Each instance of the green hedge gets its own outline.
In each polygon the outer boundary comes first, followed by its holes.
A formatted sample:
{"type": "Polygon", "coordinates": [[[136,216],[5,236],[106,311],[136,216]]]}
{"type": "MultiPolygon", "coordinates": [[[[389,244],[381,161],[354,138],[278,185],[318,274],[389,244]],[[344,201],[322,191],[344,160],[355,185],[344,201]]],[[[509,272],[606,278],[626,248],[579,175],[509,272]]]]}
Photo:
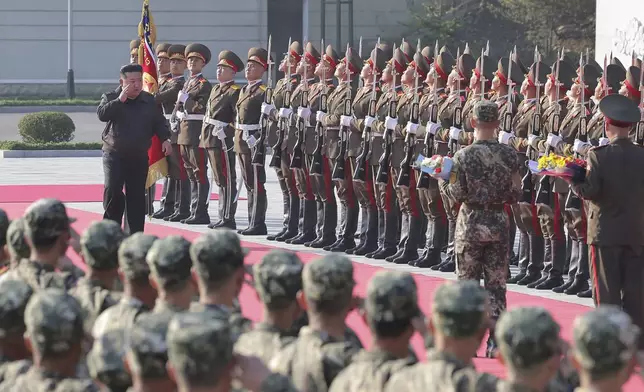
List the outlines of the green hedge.
{"type": "Polygon", "coordinates": [[[27,98],[0,98],[0,107],[23,106],[96,106],[100,103],[99,99],[86,98],[70,99],[49,99],[27,98]]]}
{"type": "Polygon", "coordinates": [[[102,143],[28,143],[17,141],[0,141],[0,150],[100,150],[102,147],[102,143]]]}
{"type": "Polygon", "coordinates": [[[75,125],[72,119],[66,114],[62,112],[57,112],[45,111],[43,112],[29,113],[23,116],[18,124],[18,130],[24,142],[29,143],[60,143],[72,141],[74,137],[75,125]]]}

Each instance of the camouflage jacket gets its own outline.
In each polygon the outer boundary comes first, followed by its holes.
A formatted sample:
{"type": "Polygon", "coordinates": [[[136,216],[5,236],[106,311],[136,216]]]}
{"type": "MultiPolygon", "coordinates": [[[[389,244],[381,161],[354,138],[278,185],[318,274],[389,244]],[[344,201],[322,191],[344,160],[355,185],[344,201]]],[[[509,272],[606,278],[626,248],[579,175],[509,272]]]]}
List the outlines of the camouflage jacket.
{"type": "Polygon", "coordinates": [[[255,356],[261,359],[264,363],[268,364],[275,354],[287,345],[297,339],[292,336],[286,336],[275,326],[265,322],[261,322],[256,324],[252,330],[243,333],[239,338],[235,344],[235,352],[248,356],[255,356]]]}
{"type": "MultiPolygon", "coordinates": [[[[479,373],[473,368],[467,368],[457,371],[453,377],[454,383],[453,390],[467,392],[536,392],[537,390],[527,386],[518,383],[500,379],[493,375],[485,373],[479,373]]],[[[567,383],[558,375],[546,387],[545,392],[570,392],[576,386],[567,383]]]]}
{"type": "Polygon", "coordinates": [[[71,378],[67,378],[55,373],[46,371],[38,368],[32,367],[30,370],[16,378],[14,383],[3,383],[0,387],[1,392],[19,391],[24,392],[39,392],[43,391],[54,392],[100,392],[100,389],[90,379],[71,378]]]}
{"type": "Polygon", "coordinates": [[[15,278],[22,280],[31,286],[34,291],[39,291],[48,288],[58,288],[66,291],[74,287],[76,283],[75,278],[71,274],[63,272],[56,272],[53,266],[42,264],[37,261],[24,259],[19,263],[15,269],[15,278]]]}
{"type": "Polygon", "coordinates": [[[0,354],[0,384],[7,383],[14,383],[17,377],[26,372],[31,368],[32,364],[31,360],[22,360],[12,361],[8,358],[0,354]]]}
{"type": "Polygon", "coordinates": [[[309,327],[303,327],[296,341],[288,345],[273,357],[269,366],[272,370],[290,378],[297,389],[303,392],[326,392],[337,375],[350,364],[355,354],[359,352],[362,347],[358,347],[354,342],[331,337],[325,333],[313,330],[309,327]]]}
{"type": "Polygon", "coordinates": [[[503,241],[507,239],[508,227],[507,217],[500,205],[516,203],[521,193],[520,161],[516,153],[511,147],[499,143],[495,140],[480,140],[459,151],[455,154],[449,182],[440,180],[440,185],[442,192],[456,202],[463,204],[458,216],[455,235],[456,241],[483,242],[490,242],[503,241]]]}
{"type": "Polygon", "coordinates": [[[110,291],[100,286],[98,282],[85,277],[79,280],[76,287],[71,292],[73,296],[77,299],[83,308],[85,329],[89,333],[92,331],[94,323],[101,313],[110,307],[118,303],[118,300],[114,297],[110,291]]]}
{"type": "Polygon", "coordinates": [[[96,338],[107,331],[120,328],[129,329],[140,315],[145,312],[149,311],[147,306],[137,299],[129,297],[123,297],[117,304],[107,309],[96,319],[92,332],[93,337],[96,338]]]}
{"type": "Polygon", "coordinates": [[[352,362],[347,368],[343,370],[333,382],[330,389],[331,392],[350,392],[371,391],[375,392],[384,391],[386,385],[390,378],[399,371],[407,367],[417,363],[416,358],[410,356],[401,360],[382,350],[375,349],[370,351],[364,350],[360,352],[353,358],[352,362]]]}
{"type": "Polygon", "coordinates": [[[190,308],[190,312],[211,312],[222,317],[228,317],[232,331],[236,336],[240,336],[244,333],[250,331],[252,328],[252,321],[244,317],[239,310],[235,308],[231,309],[223,305],[215,305],[209,304],[207,305],[199,303],[193,303],[190,308]]]}

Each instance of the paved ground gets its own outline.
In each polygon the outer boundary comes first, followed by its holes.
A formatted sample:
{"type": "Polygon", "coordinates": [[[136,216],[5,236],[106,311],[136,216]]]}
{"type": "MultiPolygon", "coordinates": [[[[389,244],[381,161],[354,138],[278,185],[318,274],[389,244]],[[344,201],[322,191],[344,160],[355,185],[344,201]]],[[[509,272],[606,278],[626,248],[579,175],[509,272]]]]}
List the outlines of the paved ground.
{"type": "MultiPolygon", "coordinates": [[[[91,112],[75,112],[67,113],[72,119],[76,127],[74,142],[100,142],[101,138],[101,134],[104,128],[104,124],[99,121],[94,110],[91,112]]],[[[18,123],[25,113],[0,113],[0,140],[20,141],[21,137],[18,133],[18,123]]]]}
{"type": "MultiPolygon", "coordinates": [[[[37,159],[0,159],[0,185],[39,184],[99,184],[103,182],[103,176],[101,158],[41,158],[37,159]]],[[[270,232],[277,232],[281,229],[282,215],[281,193],[275,173],[271,168],[267,173],[267,190],[269,207],[267,213],[267,225],[270,232]]],[[[381,261],[373,260],[362,257],[351,257],[354,261],[381,267],[401,270],[448,279],[454,279],[456,275],[419,269],[407,266],[399,266],[381,261]]],[[[509,284],[508,289],[512,291],[557,300],[592,306],[592,300],[534,290],[509,284]]],[[[244,237],[244,240],[272,246],[279,246],[289,249],[321,254],[325,252],[314,252],[308,248],[266,241],[264,237],[244,237]]],[[[99,213],[103,212],[101,203],[68,203],[69,207],[99,213]]],[[[238,227],[242,228],[247,221],[247,202],[242,200],[239,204],[237,214],[238,227]]],[[[154,223],[177,227],[198,232],[204,232],[208,230],[205,226],[191,226],[155,220],[154,223]]],[[[209,208],[212,217],[217,217],[217,205],[214,201],[209,208]]],[[[244,189],[241,196],[246,196],[244,189]]],[[[514,274],[517,268],[513,267],[514,274]]]]}

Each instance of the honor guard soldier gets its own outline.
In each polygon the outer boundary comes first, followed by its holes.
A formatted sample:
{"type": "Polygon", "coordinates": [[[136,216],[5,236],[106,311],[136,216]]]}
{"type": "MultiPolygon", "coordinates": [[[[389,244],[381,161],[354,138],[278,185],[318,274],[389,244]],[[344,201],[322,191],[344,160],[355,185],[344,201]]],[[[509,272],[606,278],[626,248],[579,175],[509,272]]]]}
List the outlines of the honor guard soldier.
{"type": "Polygon", "coordinates": [[[134,64],[138,64],[139,62],[138,56],[139,52],[139,49],[141,42],[140,38],[137,38],[137,39],[130,41],[130,63],[134,64]]]}
{"type": "MultiPolygon", "coordinates": [[[[166,221],[178,222],[190,217],[191,199],[191,190],[185,164],[182,157],[180,145],[178,144],[179,128],[179,122],[170,122],[171,136],[170,140],[173,148],[173,152],[168,158],[168,175],[171,181],[175,181],[175,203],[169,211],[170,215],[162,217],[166,221]]],[[[156,96],[157,102],[161,102],[166,119],[171,120],[178,93],[182,90],[185,84],[185,80],[184,73],[187,66],[185,55],[185,45],[173,44],[168,50],[168,55],[170,59],[171,79],[160,85],[159,91],[156,96]]]]}
{"type": "Polygon", "coordinates": [[[426,76],[429,71],[429,66],[421,53],[417,52],[403,74],[401,80],[406,89],[406,93],[399,98],[397,110],[395,138],[403,137],[403,146],[402,150],[395,149],[392,154],[392,166],[399,208],[402,214],[400,239],[398,252],[385,260],[398,264],[406,264],[418,258],[418,250],[423,232],[423,218],[416,188],[416,171],[412,167],[423,145],[422,143],[417,143],[416,135],[419,118],[412,118],[413,114],[414,106],[419,106],[420,97],[423,91],[421,81],[425,80],[426,76]],[[403,174],[406,174],[407,180],[402,179],[403,174]]]}
{"type": "MultiPolygon", "coordinates": [[[[530,288],[534,288],[544,283],[543,288],[550,286],[551,289],[562,284],[562,277],[566,260],[566,241],[563,223],[563,211],[569,188],[565,181],[559,178],[551,178],[542,176],[539,180],[538,191],[536,197],[537,213],[545,243],[544,250],[544,265],[541,278],[528,275],[517,284],[526,285],[530,288]]],[[[542,138],[535,135],[529,135],[529,144],[540,153],[550,153],[551,149],[543,138],[552,133],[558,133],[561,122],[566,116],[568,104],[566,93],[571,87],[575,76],[575,69],[569,62],[559,60],[551,67],[552,71],[545,85],[545,90],[549,97],[549,103],[542,116],[542,138]]]]}
{"type": "MultiPolygon", "coordinates": [[[[476,73],[480,68],[480,57],[477,61],[471,54],[463,53],[456,61],[455,66],[451,73],[453,79],[460,78],[460,88],[463,92],[465,99],[462,105],[461,124],[461,128],[453,127],[437,132],[436,137],[439,141],[446,142],[448,146],[452,143],[456,143],[459,149],[471,144],[474,139],[473,133],[474,129],[471,124],[471,120],[473,113],[473,109],[476,103],[482,100],[480,90],[480,77],[476,77],[476,73]],[[479,94],[475,94],[471,87],[473,78],[479,81],[478,86],[474,89],[479,94]]],[[[490,70],[486,62],[492,60],[487,56],[483,61],[483,65],[488,71],[490,70]]],[[[492,74],[494,68],[492,65],[492,74]]],[[[457,214],[457,210],[453,213],[457,214]]],[[[490,79],[490,86],[492,79],[490,79]]]]}
{"type": "Polygon", "coordinates": [[[338,81],[338,86],[329,97],[328,113],[318,111],[317,119],[324,126],[325,136],[325,142],[327,146],[327,155],[330,159],[331,177],[337,189],[338,198],[341,204],[341,230],[335,243],[322,249],[337,252],[343,252],[356,246],[354,237],[357,230],[359,212],[352,186],[352,166],[348,151],[348,147],[351,138],[350,133],[357,133],[351,131],[351,118],[345,118],[344,124],[341,122],[347,100],[351,100],[353,96],[351,81],[358,76],[361,62],[357,53],[352,48],[348,48],[344,58],[339,61],[335,71],[335,76],[338,81]]]}
{"type": "Polygon", "coordinates": [[[520,232],[518,261],[519,273],[508,280],[508,283],[515,284],[527,277],[539,277],[544,261],[544,241],[543,236],[536,212],[535,195],[539,182],[536,176],[529,174],[525,163],[528,159],[537,161],[538,157],[538,152],[528,146],[529,135],[540,134],[543,123],[541,117],[543,110],[542,99],[547,76],[552,71],[548,65],[539,60],[533,63],[523,81],[521,88],[521,93],[525,99],[517,106],[517,113],[514,117],[512,123],[513,133],[499,131],[499,142],[511,146],[516,150],[521,162],[521,174],[524,179],[522,186],[530,187],[522,192],[530,192],[530,200],[520,200],[518,204],[512,206],[515,222],[520,232]],[[526,174],[530,176],[529,181],[525,182],[526,174]]]}
{"type": "MultiPolygon", "coordinates": [[[[425,145],[422,155],[430,157],[435,154],[447,153],[447,144],[439,142],[435,139],[436,132],[440,129],[438,111],[449,96],[445,91],[449,72],[456,62],[446,49],[439,51],[436,44],[435,51],[435,59],[426,79],[429,90],[420,100],[420,118],[422,124],[418,131],[417,137],[422,138],[425,145]]],[[[420,204],[427,219],[426,244],[422,254],[418,259],[414,260],[409,264],[422,268],[438,267],[441,263],[441,253],[447,237],[447,219],[442,198],[439,189],[437,180],[421,173],[422,178],[425,184],[417,183],[420,204]]]]}
{"type": "Polygon", "coordinates": [[[231,51],[226,50],[219,53],[217,68],[217,76],[219,84],[213,87],[208,100],[200,140],[200,148],[205,148],[210,162],[215,182],[219,188],[219,219],[208,226],[209,228],[224,227],[235,230],[236,228],[235,215],[237,207],[237,198],[235,154],[233,150],[234,144],[234,127],[236,106],[239,96],[241,87],[234,82],[235,75],[244,69],[244,63],[236,54],[231,51]]]}
{"type": "Polygon", "coordinates": [[[318,213],[317,220],[317,235],[314,241],[305,243],[306,246],[318,249],[330,246],[336,242],[337,213],[337,204],[332,180],[331,180],[333,168],[330,164],[330,158],[327,154],[328,141],[323,126],[317,122],[317,112],[322,111],[321,104],[323,99],[326,103],[324,110],[328,110],[330,95],[334,92],[333,76],[340,59],[332,46],[328,45],[320,61],[315,68],[315,75],[319,78],[319,82],[313,86],[310,102],[317,108],[315,116],[316,132],[314,139],[316,145],[313,154],[307,156],[309,167],[319,166],[316,172],[310,172],[312,188],[316,200],[318,213]],[[314,102],[312,98],[312,94],[316,97],[314,102]]]}
{"type": "Polygon", "coordinates": [[[378,81],[386,65],[386,54],[379,48],[375,48],[363,65],[360,76],[363,81],[363,86],[357,93],[353,103],[353,114],[356,119],[354,127],[361,137],[361,147],[356,159],[356,166],[364,166],[364,178],[356,179],[355,174],[353,180],[353,189],[361,208],[361,213],[363,217],[360,235],[360,244],[354,249],[350,249],[346,252],[362,256],[378,250],[379,216],[377,206],[377,200],[381,196],[374,193],[374,185],[373,170],[370,161],[373,154],[373,132],[370,127],[365,126],[366,119],[370,114],[370,104],[376,110],[376,105],[382,93],[378,81]]]}
{"type": "Polygon", "coordinates": [[[301,245],[312,242],[316,239],[317,205],[313,191],[309,170],[310,157],[315,148],[315,123],[312,118],[312,111],[318,107],[318,95],[313,97],[312,90],[315,83],[315,69],[320,60],[320,55],[316,48],[309,42],[306,47],[304,55],[300,61],[297,70],[301,77],[301,82],[294,91],[291,98],[291,108],[282,111],[282,115],[290,116],[295,133],[292,139],[289,135],[289,145],[293,145],[293,152],[288,167],[293,173],[300,200],[298,235],[285,241],[286,243],[301,245]],[[313,102],[315,107],[310,106],[313,102]],[[312,97],[316,101],[311,101],[312,97]]]}
{"type": "Polygon", "coordinates": [[[636,103],[639,104],[641,96],[641,90],[639,89],[640,81],[640,75],[641,69],[635,66],[630,66],[626,71],[626,76],[619,91],[620,94],[628,97],[636,103]]]}
{"type": "MultiPolygon", "coordinates": [[[[506,308],[506,281],[509,257],[508,228],[508,219],[504,209],[504,204],[516,203],[521,193],[521,178],[519,172],[520,163],[515,151],[509,147],[498,143],[496,139],[496,130],[499,125],[498,108],[495,102],[484,100],[475,105],[473,116],[476,141],[470,146],[458,151],[453,158],[454,163],[449,181],[438,180],[443,194],[458,203],[463,203],[459,211],[455,235],[455,246],[459,265],[458,272],[458,280],[473,280],[478,282],[482,275],[490,297],[492,319],[496,320],[506,308]]],[[[491,328],[486,355],[490,358],[496,348],[491,328]]]]}
{"type": "Polygon", "coordinates": [[[210,189],[207,172],[207,160],[205,150],[199,147],[202,127],[208,99],[212,89],[212,85],[202,74],[203,67],[208,64],[211,58],[211,52],[204,44],[194,43],[187,46],[185,51],[190,77],[178,95],[178,102],[182,105],[182,110],[177,112],[177,116],[180,120],[179,128],[178,143],[181,147],[181,155],[185,165],[191,188],[191,216],[181,222],[187,224],[210,224],[208,209],[210,194],[210,189]]]}
{"type": "Polygon", "coordinates": [[[237,113],[235,137],[235,151],[238,155],[241,166],[243,180],[248,194],[248,212],[249,224],[247,228],[238,232],[245,235],[266,235],[267,231],[265,221],[267,205],[267,197],[265,187],[266,175],[264,165],[252,165],[252,153],[257,148],[258,132],[261,128],[260,122],[261,112],[261,105],[264,101],[264,96],[266,88],[261,78],[268,68],[269,55],[265,48],[251,48],[248,53],[248,59],[245,70],[245,74],[248,84],[241,89],[236,106],[237,113]]]}
{"type": "Polygon", "coordinates": [[[373,118],[369,116],[365,118],[365,126],[372,128],[372,145],[373,149],[370,161],[374,184],[374,194],[378,195],[376,201],[379,212],[379,247],[375,252],[369,253],[365,256],[375,259],[385,259],[397,253],[398,211],[394,186],[394,180],[389,173],[391,153],[387,158],[385,150],[391,151],[391,139],[385,140],[385,134],[389,132],[386,126],[386,121],[389,116],[391,106],[396,104],[404,93],[401,84],[401,77],[407,66],[407,62],[401,50],[397,48],[391,49],[394,53],[383,73],[381,80],[384,84],[388,85],[387,90],[380,98],[376,106],[376,116],[373,118]],[[385,179],[377,178],[380,170],[384,168],[385,179]]]}
{"type": "Polygon", "coordinates": [[[284,171],[282,167],[289,167],[291,152],[283,152],[287,145],[285,140],[288,134],[288,129],[282,127],[289,127],[289,123],[281,121],[277,111],[284,107],[286,95],[291,93],[297,87],[299,80],[296,70],[302,56],[302,45],[297,41],[293,41],[279,66],[279,71],[285,74],[284,78],[278,80],[274,88],[272,102],[268,105],[262,105],[262,113],[269,117],[270,129],[266,139],[268,146],[272,147],[273,154],[280,154],[281,162],[274,168],[276,172],[283,198],[283,211],[284,217],[283,226],[280,232],[268,236],[267,239],[271,241],[281,239],[285,240],[295,237],[298,233],[298,224],[300,204],[299,196],[295,182],[295,178],[291,170],[284,171]]]}
{"type": "MultiPolygon", "coordinates": [[[[644,174],[640,169],[644,163],[644,150],[641,145],[634,144],[629,138],[630,129],[641,119],[640,110],[632,100],[620,95],[613,94],[603,98],[600,102],[600,110],[604,113],[606,124],[606,135],[610,140],[609,144],[591,149],[587,155],[587,168],[571,179],[571,185],[574,192],[580,197],[589,201],[587,241],[590,247],[590,263],[593,280],[593,298],[596,305],[611,304],[623,308],[640,328],[644,326],[644,288],[641,283],[644,270],[643,256],[644,244],[644,211],[641,201],[644,194],[644,174]]],[[[640,350],[644,345],[640,341],[640,350]]]]}
{"type": "MultiPolygon", "coordinates": [[[[185,46],[179,45],[159,44],[156,49],[159,66],[159,70],[162,74],[159,78],[159,88],[155,100],[162,110],[166,119],[169,120],[175,104],[178,93],[183,87],[185,81],[183,75],[185,68],[185,46]],[[176,58],[177,52],[180,52],[182,66],[178,66],[177,62],[173,60],[172,55],[176,58]]],[[[168,125],[171,130],[171,141],[173,148],[173,153],[167,157],[168,169],[168,174],[164,181],[163,192],[160,203],[162,208],[151,216],[156,219],[163,219],[174,214],[180,204],[182,185],[180,179],[182,170],[185,174],[179,148],[176,143],[178,134],[177,130],[168,125]]],[[[189,199],[184,205],[188,209],[184,209],[184,219],[189,216],[189,199]]],[[[189,187],[189,183],[184,180],[183,184],[189,187]]],[[[188,198],[189,188],[184,196],[188,198]]]]}

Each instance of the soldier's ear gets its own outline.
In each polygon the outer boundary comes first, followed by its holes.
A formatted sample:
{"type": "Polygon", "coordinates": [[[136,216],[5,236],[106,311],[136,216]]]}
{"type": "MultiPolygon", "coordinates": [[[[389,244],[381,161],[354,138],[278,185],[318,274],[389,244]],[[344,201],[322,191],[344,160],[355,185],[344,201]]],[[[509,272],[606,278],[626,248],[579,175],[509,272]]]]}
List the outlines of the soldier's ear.
{"type": "Polygon", "coordinates": [[[119,268],[118,270],[118,274],[119,278],[121,281],[121,282],[125,282],[126,281],[124,272],[119,268]]]}
{"type": "Polygon", "coordinates": [[[159,286],[155,279],[154,278],[152,274],[149,274],[148,278],[148,282],[149,280],[151,286],[158,292],[159,290],[159,286]]]}
{"type": "Polygon", "coordinates": [[[471,117],[469,121],[470,121],[470,124],[473,129],[477,128],[476,127],[476,121],[474,117],[471,117]]]}
{"type": "Polygon", "coordinates": [[[500,350],[496,350],[496,358],[497,360],[501,365],[505,367],[506,366],[506,362],[503,355],[500,350]]]}
{"type": "Polygon", "coordinates": [[[436,326],[435,325],[432,317],[428,317],[427,320],[427,324],[428,330],[429,330],[431,335],[435,335],[436,330],[436,326]]]}
{"type": "Polygon", "coordinates": [[[300,290],[296,295],[296,299],[298,303],[298,304],[302,310],[307,311],[308,309],[308,305],[305,294],[304,294],[302,290],[300,290]]]}
{"type": "Polygon", "coordinates": [[[177,383],[176,374],[175,370],[170,362],[168,361],[166,364],[166,370],[168,374],[168,378],[176,385],[177,383]]]}
{"type": "Polygon", "coordinates": [[[27,333],[26,332],[23,336],[24,343],[27,350],[33,355],[33,348],[30,337],[29,337],[27,333]]]}

